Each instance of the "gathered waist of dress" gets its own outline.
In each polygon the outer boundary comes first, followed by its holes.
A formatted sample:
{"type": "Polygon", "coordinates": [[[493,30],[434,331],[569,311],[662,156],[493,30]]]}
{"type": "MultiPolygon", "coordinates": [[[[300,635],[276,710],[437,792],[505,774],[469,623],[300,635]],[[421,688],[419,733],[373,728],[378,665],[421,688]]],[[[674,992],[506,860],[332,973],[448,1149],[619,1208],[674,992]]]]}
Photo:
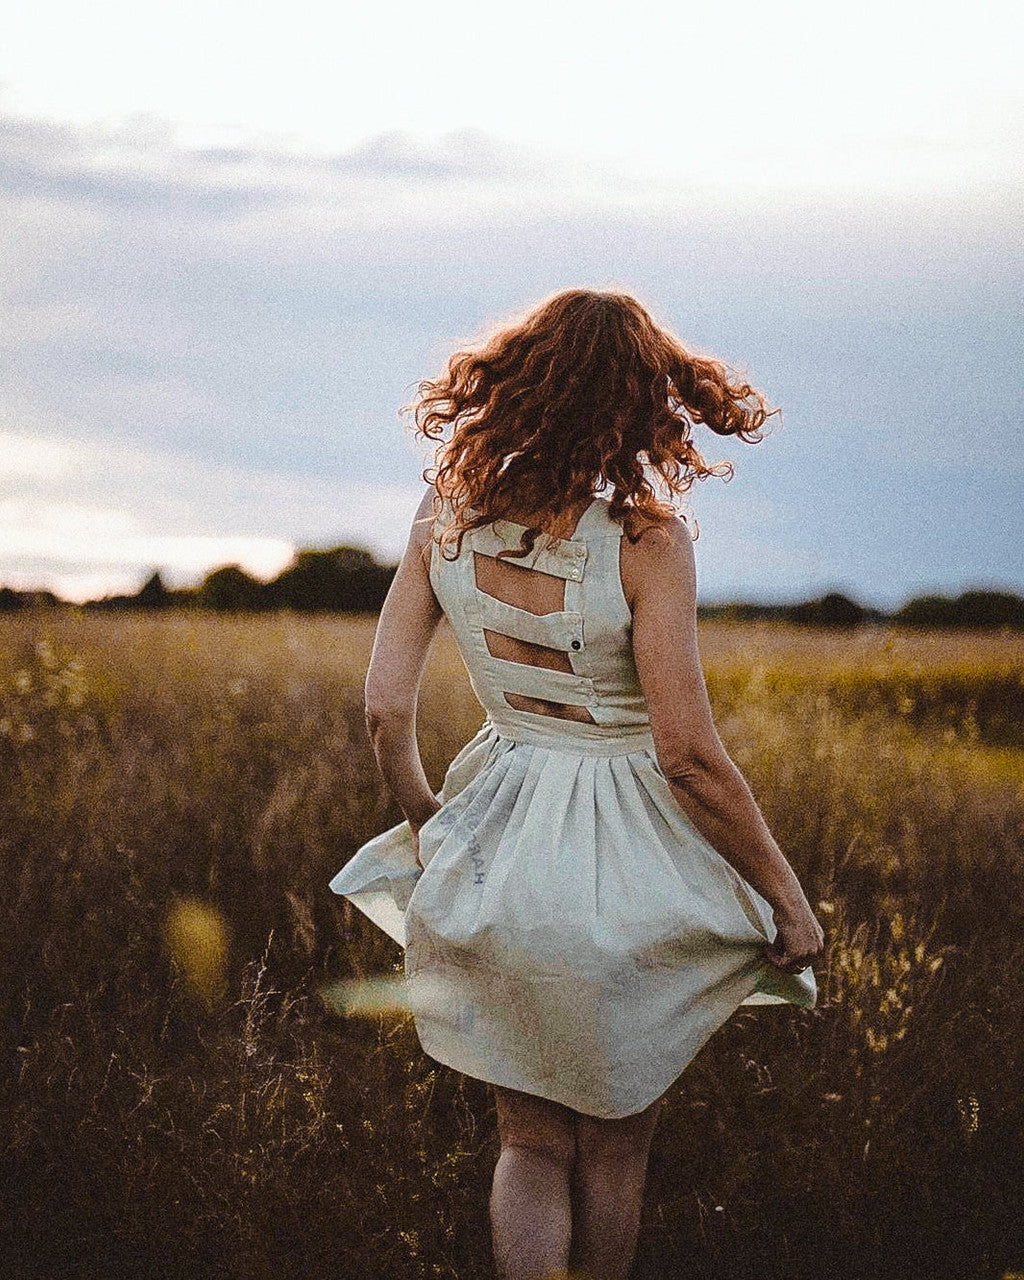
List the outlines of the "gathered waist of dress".
{"type": "Polygon", "coordinates": [[[520,719],[496,719],[489,714],[482,728],[504,739],[527,743],[549,749],[582,755],[612,756],[656,750],[649,724],[609,726],[537,714],[528,723],[520,719]]]}

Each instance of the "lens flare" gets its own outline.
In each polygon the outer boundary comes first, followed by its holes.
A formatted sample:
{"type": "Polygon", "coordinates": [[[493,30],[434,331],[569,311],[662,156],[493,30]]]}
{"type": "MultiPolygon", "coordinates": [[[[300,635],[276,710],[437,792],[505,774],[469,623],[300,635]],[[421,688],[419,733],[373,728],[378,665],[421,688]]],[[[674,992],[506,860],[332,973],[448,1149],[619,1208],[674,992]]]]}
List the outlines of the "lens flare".
{"type": "Polygon", "coordinates": [[[164,941],[169,953],[190,991],[209,1008],[214,1007],[226,992],[226,969],[229,945],[227,924],[216,908],[197,899],[177,899],[169,906],[164,925],[164,941]]]}
{"type": "Polygon", "coordinates": [[[421,975],[406,976],[400,975],[338,981],[321,987],[320,994],[326,1005],[334,1011],[346,1017],[373,1016],[387,1016],[402,1017],[418,1013],[427,1014],[438,1010],[445,1001],[449,984],[440,979],[421,975]]]}

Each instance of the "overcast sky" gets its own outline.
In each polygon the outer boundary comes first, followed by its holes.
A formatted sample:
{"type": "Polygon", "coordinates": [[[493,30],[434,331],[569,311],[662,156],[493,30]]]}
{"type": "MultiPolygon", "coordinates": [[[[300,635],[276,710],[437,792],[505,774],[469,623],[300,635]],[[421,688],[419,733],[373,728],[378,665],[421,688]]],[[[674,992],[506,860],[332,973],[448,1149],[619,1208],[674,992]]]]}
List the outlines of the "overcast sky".
{"type": "Polygon", "coordinates": [[[736,477],[692,489],[702,598],[798,599],[834,588],[887,608],[916,593],[988,586],[1024,591],[1021,330],[1022,21],[1018,5],[867,4],[840,14],[809,4],[630,5],[523,3],[508,11],[442,0],[436,5],[217,4],[58,3],[7,16],[0,74],[0,585],[48,586],[73,600],[136,587],[156,567],[176,585],[230,561],[269,577],[301,546],[363,545],[386,561],[400,555],[430,457],[396,415],[421,378],[437,374],[448,354],[503,317],[564,286],[613,287],[633,292],[692,348],[719,356],[760,386],[784,412],[762,445],[741,446],[696,429],[706,458],[735,460],[736,477]]]}

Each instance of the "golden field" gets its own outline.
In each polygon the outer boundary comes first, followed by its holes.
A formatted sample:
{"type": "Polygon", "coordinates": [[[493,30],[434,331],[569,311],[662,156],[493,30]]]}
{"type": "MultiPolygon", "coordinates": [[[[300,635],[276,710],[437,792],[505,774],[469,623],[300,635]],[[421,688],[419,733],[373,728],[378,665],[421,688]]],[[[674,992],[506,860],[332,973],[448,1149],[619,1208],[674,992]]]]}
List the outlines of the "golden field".
{"type": "MultiPolygon", "coordinates": [[[[85,614],[69,609],[0,617],[0,841],[3,1040],[3,1274],[25,1278],[334,1277],[477,1280],[492,1276],[486,1204],[497,1146],[488,1089],[425,1058],[407,1014],[341,1017],[324,995],[334,981],[396,973],[401,951],[326,886],[357,845],[400,818],[379,782],[362,721],[361,687],[376,619],[286,615],[85,614]]],[[[816,907],[827,937],[816,1008],[745,1007],[718,1031],[673,1089],[655,1137],[635,1279],[754,1280],[997,1280],[1024,1270],[1024,1015],[1024,642],[1019,635],[916,634],[878,627],[831,634],[775,625],[703,625],[700,641],[719,730],[816,907]]],[[[446,627],[429,660],[420,705],[420,743],[432,785],[483,720],[446,627]]]]}

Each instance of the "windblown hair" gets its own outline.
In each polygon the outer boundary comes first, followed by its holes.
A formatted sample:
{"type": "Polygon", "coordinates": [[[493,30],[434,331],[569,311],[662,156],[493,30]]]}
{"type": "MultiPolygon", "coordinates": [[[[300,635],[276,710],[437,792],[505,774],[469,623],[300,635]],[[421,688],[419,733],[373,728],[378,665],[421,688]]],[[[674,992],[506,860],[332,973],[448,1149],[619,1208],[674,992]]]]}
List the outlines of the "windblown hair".
{"type": "MultiPolygon", "coordinates": [[[[442,548],[454,540],[458,557],[465,532],[498,519],[512,519],[516,509],[554,518],[568,507],[611,485],[610,512],[634,542],[639,537],[644,514],[657,520],[678,514],[672,504],[658,499],[645,469],[657,474],[670,494],[683,494],[696,479],[732,476],[732,463],[707,464],[691,440],[692,425],[701,422],[717,434],[755,443],[762,439],[761,426],[777,409],[769,410],[762,395],[716,360],[689,353],[673,335],[658,327],[637,300],[623,293],[571,290],[555,294],[472,350],[456,352],[439,378],[418,383],[418,399],[401,411],[414,410],[415,433],[435,442],[434,467],[423,471],[424,480],[436,486],[435,512],[447,497],[455,517],[440,539],[442,548]]],[[[530,525],[515,556],[529,553],[542,529],[530,525]]]]}

